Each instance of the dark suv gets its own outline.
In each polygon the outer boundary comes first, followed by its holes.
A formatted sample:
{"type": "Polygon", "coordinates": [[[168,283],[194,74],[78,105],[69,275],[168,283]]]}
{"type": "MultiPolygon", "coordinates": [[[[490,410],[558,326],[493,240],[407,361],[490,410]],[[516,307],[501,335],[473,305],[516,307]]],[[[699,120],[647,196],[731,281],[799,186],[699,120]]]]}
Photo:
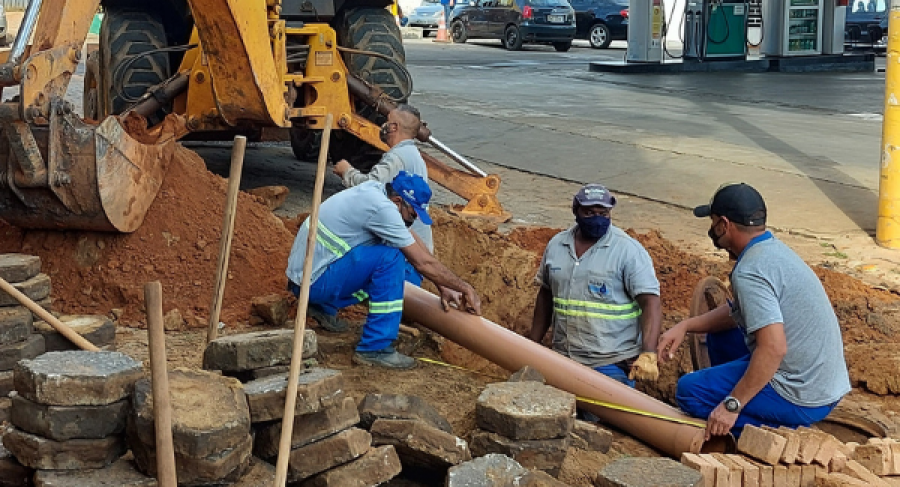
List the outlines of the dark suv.
{"type": "Polygon", "coordinates": [[[888,4],[885,0],[850,0],[847,10],[845,26],[845,42],[852,44],[877,44],[887,32],[888,4]]]}
{"type": "Polygon", "coordinates": [[[552,44],[557,51],[569,51],[575,36],[575,12],[566,0],[472,0],[469,4],[457,7],[451,12],[450,33],[453,42],[462,43],[469,39],[483,38],[490,39],[500,39],[507,50],[521,50],[523,43],[533,43],[552,44]]]}
{"type": "Polygon", "coordinates": [[[628,0],[570,0],[572,6],[576,12],[576,21],[577,25],[576,38],[588,40],[593,48],[604,49],[608,47],[613,40],[627,40],[628,26],[628,12],[629,4],[628,0]]]}

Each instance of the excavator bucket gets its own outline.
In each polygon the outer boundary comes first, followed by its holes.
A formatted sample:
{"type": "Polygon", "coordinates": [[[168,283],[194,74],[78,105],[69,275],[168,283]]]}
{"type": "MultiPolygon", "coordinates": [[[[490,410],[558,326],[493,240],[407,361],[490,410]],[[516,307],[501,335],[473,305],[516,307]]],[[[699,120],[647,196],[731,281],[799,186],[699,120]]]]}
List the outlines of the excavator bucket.
{"type": "Polygon", "coordinates": [[[108,117],[99,126],[86,123],[63,104],[51,107],[49,125],[30,124],[8,114],[13,110],[0,110],[0,218],[22,228],[67,229],[132,233],[139,227],[158,192],[175,149],[179,130],[183,130],[183,121],[174,114],[148,132],[143,118],[133,114],[126,118],[108,117]]]}

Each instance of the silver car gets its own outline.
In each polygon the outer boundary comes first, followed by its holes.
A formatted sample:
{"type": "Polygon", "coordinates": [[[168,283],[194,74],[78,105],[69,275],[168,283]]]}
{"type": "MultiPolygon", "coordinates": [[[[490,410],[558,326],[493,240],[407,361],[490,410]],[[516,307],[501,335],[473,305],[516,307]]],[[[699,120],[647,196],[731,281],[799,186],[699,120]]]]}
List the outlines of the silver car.
{"type": "Polygon", "coordinates": [[[417,7],[407,16],[408,20],[407,26],[412,27],[418,27],[423,28],[423,34],[426,38],[432,32],[437,32],[439,21],[444,13],[443,7],[439,0],[426,0],[418,7],[417,7]]]}

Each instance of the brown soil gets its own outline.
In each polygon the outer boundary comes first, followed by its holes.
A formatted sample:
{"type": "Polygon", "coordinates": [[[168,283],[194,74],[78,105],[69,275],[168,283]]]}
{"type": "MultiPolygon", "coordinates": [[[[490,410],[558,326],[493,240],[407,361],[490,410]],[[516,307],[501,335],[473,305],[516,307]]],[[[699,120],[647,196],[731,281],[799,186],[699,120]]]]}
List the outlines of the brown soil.
{"type": "MultiPolygon", "coordinates": [[[[203,161],[194,153],[179,146],[162,187],[142,226],[132,234],[122,235],[85,232],[26,231],[0,223],[0,252],[19,252],[38,255],[42,258],[43,271],[50,275],[54,283],[52,295],[56,309],[71,313],[107,313],[117,308],[122,310],[120,322],[139,326],[145,319],[142,311],[144,283],[156,280],[162,282],[165,312],[176,307],[182,312],[189,326],[205,326],[213,293],[222,225],[226,185],[225,180],[207,171],[203,161]]],[[[284,291],[286,284],[284,271],[293,236],[284,224],[253,196],[241,192],[239,199],[221,322],[231,323],[248,320],[251,298],[284,291]]]]}

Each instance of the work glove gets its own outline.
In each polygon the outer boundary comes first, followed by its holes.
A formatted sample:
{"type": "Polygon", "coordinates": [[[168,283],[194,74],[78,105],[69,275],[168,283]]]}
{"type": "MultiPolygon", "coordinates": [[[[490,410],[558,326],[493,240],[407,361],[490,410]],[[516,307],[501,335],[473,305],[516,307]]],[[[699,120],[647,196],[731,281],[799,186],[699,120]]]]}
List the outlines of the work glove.
{"type": "Polygon", "coordinates": [[[632,365],[628,380],[638,380],[647,381],[651,380],[654,381],[658,379],[659,373],[657,362],[657,354],[654,352],[642,352],[632,365]]]}

